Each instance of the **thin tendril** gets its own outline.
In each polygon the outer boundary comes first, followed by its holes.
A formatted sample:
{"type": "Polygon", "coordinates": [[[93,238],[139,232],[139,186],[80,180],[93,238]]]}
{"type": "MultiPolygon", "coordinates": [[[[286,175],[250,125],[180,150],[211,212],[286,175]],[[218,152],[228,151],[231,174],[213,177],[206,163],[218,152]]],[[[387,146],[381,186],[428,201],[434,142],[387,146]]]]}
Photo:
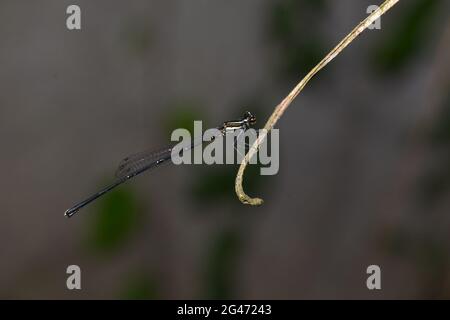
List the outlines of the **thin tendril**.
{"type": "Polygon", "coordinates": [[[264,129],[253,144],[248,152],[242,161],[237,174],[235,182],[235,191],[240,201],[245,204],[255,205],[261,205],[264,201],[259,198],[251,198],[244,192],[242,184],[244,171],[251,158],[255,155],[259,147],[266,137],[268,132],[272,129],[292,102],[299,94],[311,79],[322,69],[336,57],[353,41],[365,30],[396,4],[400,1],[398,0],[386,0],[378,9],[373,12],[364,20],[353,29],[331,52],[311,70],[297,85],[281,103],[277,106],[265,125],[264,129]]]}

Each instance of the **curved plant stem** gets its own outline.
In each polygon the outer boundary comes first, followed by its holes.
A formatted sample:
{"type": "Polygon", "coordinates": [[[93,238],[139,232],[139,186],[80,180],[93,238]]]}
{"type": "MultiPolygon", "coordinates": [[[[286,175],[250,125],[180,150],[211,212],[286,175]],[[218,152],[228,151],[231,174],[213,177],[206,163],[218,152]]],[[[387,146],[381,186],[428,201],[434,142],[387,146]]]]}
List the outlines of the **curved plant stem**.
{"type": "Polygon", "coordinates": [[[321,61],[305,76],[281,103],[277,106],[265,125],[264,130],[260,130],[262,131],[242,161],[238,171],[235,183],[235,191],[240,201],[245,204],[256,205],[261,205],[264,201],[259,198],[251,198],[244,192],[242,184],[244,171],[251,158],[255,155],[260,145],[266,137],[268,132],[271,130],[292,102],[314,76],[337,56],[354,40],[365,30],[396,4],[400,0],[386,0],[381,6],[358,25],[321,61]]]}

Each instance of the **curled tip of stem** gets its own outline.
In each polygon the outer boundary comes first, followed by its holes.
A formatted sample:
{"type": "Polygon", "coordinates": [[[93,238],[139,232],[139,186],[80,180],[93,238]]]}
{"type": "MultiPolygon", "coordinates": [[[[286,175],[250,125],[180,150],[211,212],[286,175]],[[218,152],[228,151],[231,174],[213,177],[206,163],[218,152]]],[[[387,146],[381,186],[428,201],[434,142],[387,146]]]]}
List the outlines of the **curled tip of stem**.
{"type": "Polygon", "coordinates": [[[264,202],[264,200],[260,198],[252,198],[247,195],[243,190],[241,187],[241,190],[236,190],[236,192],[240,201],[244,204],[250,205],[253,206],[259,206],[263,204],[264,202]]]}
{"type": "Polygon", "coordinates": [[[247,198],[242,198],[240,199],[242,203],[247,204],[253,206],[259,206],[263,204],[264,202],[264,200],[260,198],[251,198],[246,195],[244,196],[247,198]]]}
{"type": "Polygon", "coordinates": [[[243,177],[245,169],[251,158],[255,155],[257,151],[259,146],[265,138],[267,134],[268,130],[263,130],[259,137],[256,140],[251,147],[249,151],[244,158],[239,168],[235,181],[235,191],[239,199],[242,203],[254,206],[258,206],[263,204],[263,199],[257,198],[251,198],[244,192],[243,187],[243,177]]]}

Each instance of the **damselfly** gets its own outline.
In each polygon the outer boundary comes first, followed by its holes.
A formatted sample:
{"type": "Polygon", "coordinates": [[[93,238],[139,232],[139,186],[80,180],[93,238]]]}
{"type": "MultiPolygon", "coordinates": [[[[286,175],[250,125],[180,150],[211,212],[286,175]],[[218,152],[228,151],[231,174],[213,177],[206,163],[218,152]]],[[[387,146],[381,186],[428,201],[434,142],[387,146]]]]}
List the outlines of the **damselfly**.
{"type": "MultiPolygon", "coordinates": [[[[171,162],[172,156],[172,147],[156,151],[138,153],[125,158],[121,161],[116,172],[116,180],[110,185],[70,208],[65,212],[65,216],[70,217],[82,208],[118,186],[134,177],[148,170],[155,168],[164,163],[171,162]]],[[[242,118],[237,120],[223,122],[222,126],[218,127],[217,135],[212,137],[211,141],[220,136],[224,136],[229,133],[233,133],[237,131],[244,131],[250,128],[256,121],[256,117],[249,112],[246,112],[242,118]]],[[[181,152],[187,152],[204,142],[202,138],[194,140],[190,143],[182,148],[181,152]]]]}

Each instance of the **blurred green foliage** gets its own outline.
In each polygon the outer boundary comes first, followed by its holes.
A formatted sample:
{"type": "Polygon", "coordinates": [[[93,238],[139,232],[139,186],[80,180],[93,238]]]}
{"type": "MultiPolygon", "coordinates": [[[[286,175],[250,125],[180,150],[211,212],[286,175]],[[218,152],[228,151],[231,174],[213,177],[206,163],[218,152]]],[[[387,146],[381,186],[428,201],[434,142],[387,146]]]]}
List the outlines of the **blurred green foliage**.
{"type": "MultiPolygon", "coordinates": [[[[207,121],[206,116],[206,112],[204,112],[204,108],[203,104],[199,101],[195,99],[190,99],[186,98],[184,99],[179,99],[169,104],[167,108],[168,112],[163,122],[163,127],[165,134],[170,135],[174,129],[180,128],[184,128],[188,130],[192,136],[194,129],[194,121],[202,120],[202,121],[207,121]]],[[[204,126],[208,124],[204,122],[204,126]]],[[[203,128],[204,130],[209,128],[203,128]]]]}
{"type": "Polygon", "coordinates": [[[432,148],[431,152],[434,159],[432,167],[428,171],[421,180],[421,192],[424,205],[429,206],[436,205],[450,190],[450,91],[440,110],[442,110],[431,129],[429,140],[432,148]]]}
{"type": "Polygon", "coordinates": [[[119,299],[134,300],[152,300],[161,298],[159,291],[159,287],[155,279],[151,278],[149,272],[145,271],[134,274],[129,275],[124,278],[126,282],[119,296],[119,299]]]}
{"type": "Polygon", "coordinates": [[[450,87],[445,102],[442,107],[442,111],[439,116],[431,132],[431,140],[432,144],[436,147],[445,147],[450,149],[450,87]]]}
{"type": "Polygon", "coordinates": [[[88,228],[87,244],[89,248],[98,252],[112,252],[118,249],[130,238],[134,231],[138,229],[141,216],[140,206],[138,205],[137,198],[128,186],[121,186],[121,187],[111,191],[97,200],[97,204],[94,205],[95,212],[91,213],[88,228]]]}
{"type": "Polygon", "coordinates": [[[407,231],[400,228],[396,228],[395,232],[393,231],[386,232],[381,240],[381,246],[384,251],[395,256],[400,257],[405,256],[409,249],[410,248],[409,235],[407,231]]]}
{"type": "Polygon", "coordinates": [[[443,2],[442,0],[410,0],[405,2],[402,8],[398,14],[399,18],[393,22],[389,22],[393,26],[388,33],[384,34],[381,42],[377,44],[372,51],[372,65],[374,70],[380,75],[395,73],[406,66],[425,49],[432,38],[435,19],[443,2]]]}
{"type": "Polygon", "coordinates": [[[281,60],[282,62],[281,69],[285,77],[297,79],[308,72],[319,62],[325,53],[324,37],[316,26],[318,21],[323,18],[327,8],[327,1],[323,0],[282,0],[277,2],[272,10],[270,25],[272,38],[277,45],[282,56],[281,60]]]}
{"type": "Polygon", "coordinates": [[[125,44],[128,49],[135,55],[141,57],[145,57],[147,53],[151,47],[153,43],[153,32],[146,19],[136,19],[125,24],[124,28],[121,32],[120,37],[125,44]]]}
{"type": "Polygon", "coordinates": [[[446,299],[450,298],[450,293],[445,290],[446,283],[442,280],[447,278],[450,263],[448,251],[448,248],[445,242],[434,239],[431,237],[427,237],[426,240],[421,243],[421,246],[418,251],[417,264],[418,265],[422,275],[422,295],[433,299],[437,299],[441,298],[446,299]]]}
{"type": "Polygon", "coordinates": [[[234,230],[225,230],[218,234],[215,240],[213,240],[210,250],[207,256],[204,282],[206,285],[206,297],[209,299],[229,299],[233,297],[234,279],[233,279],[242,246],[241,241],[241,236],[234,230]]]}

